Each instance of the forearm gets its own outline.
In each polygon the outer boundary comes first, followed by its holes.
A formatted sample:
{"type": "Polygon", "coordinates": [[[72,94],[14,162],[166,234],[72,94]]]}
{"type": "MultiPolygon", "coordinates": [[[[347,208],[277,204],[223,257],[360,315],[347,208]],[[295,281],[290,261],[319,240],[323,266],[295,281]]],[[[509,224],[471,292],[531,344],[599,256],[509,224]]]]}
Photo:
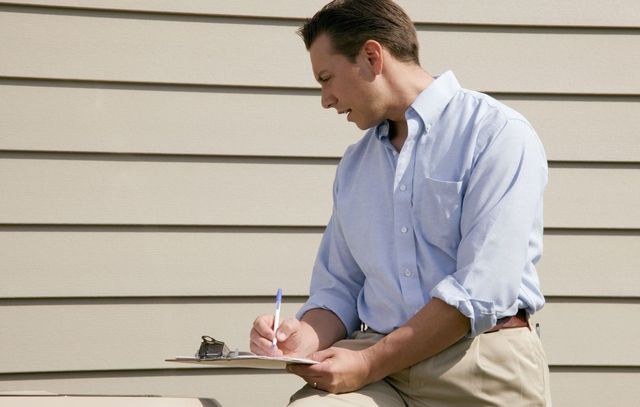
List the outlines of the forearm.
{"type": "Polygon", "coordinates": [[[434,355],[447,348],[459,340],[469,331],[470,325],[469,319],[463,315],[456,309],[438,299],[434,298],[403,326],[393,331],[373,346],[363,351],[364,357],[368,360],[371,367],[370,374],[370,380],[375,381],[379,380],[390,374],[415,364],[434,355]]]}
{"type": "Polygon", "coordinates": [[[332,312],[325,309],[317,308],[309,310],[305,313],[301,320],[301,327],[305,332],[305,337],[309,339],[309,354],[332,346],[337,341],[344,338],[346,334],[346,330],[340,319],[332,312]]]}

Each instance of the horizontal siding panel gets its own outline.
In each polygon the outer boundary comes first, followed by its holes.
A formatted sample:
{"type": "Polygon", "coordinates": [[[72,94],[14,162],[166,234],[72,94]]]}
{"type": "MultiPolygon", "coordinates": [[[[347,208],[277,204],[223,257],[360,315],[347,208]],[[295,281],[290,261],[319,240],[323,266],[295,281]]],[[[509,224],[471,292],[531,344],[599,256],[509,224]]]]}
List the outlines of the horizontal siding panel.
{"type": "MultiPolygon", "coordinates": [[[[2,326],[11,328],[0,331],[0,373],[62,371],[138,369],[176,369],[193,367],[193,365],[165,362],[168,357],[192,355],[197,351],[202,335],[210,335],[225,342],[232,349],[246,350],[249,346],[249,333],[254,319],[261,314],[273,313],[276,289],[281,284],[285,295],[282,307],[282,318],[293,316],[301,303],[297,300],[290,300],[287,296],[286,282],[273,282],[273,298],[254,302],[244,299],[196,300],[179,303],[173,300],[142,301],[134,300],[118,304],[99,300],[81,303],[71,301],[65,304],[10,305],[5,303],[0,308],[0,322],[2,326]],[[26,346],[44,332],[48,333],[46,342],[57,346],[48,346],[46,352],[34,358],[32,347],[26,346]]],[[[208,283],[216,285],[216,278],[211,278],[208,283]]]]}
{"type": "Polygon", "coordinates": [[[617,168],[613,166],[596,168],[568,168],[551,168],[549,175],[550,180],[545,196],[545,226],[570,228],[574,227],[595,228],[616,228],[620,229],[631,228],[636,229],[640,228],[640,197],[637,193],[640,189],[640,169],[628,167],[617,168]]]}
{"type": "MultiPolygon", "coordinates": [[[[332,164],[312,164],[293,162],[226,162],[222,160],[169,162],[114,160],[31,159],[7,158],[0,161],[0,180],[8,192],[0,203],[0,223],[196,224],[245,225],[286,225],[319,226],[326,224],[330,213],[330,191],[335,168],[332,164]]],[[[640,214],[631,210],[640,206],[635,204],[640,199],[632,192],[640,186],[640,172],[633,169],[587,168],[556,168],[551,170],[546,223],[547,227],[639,228],[640,214]]]]}
{"type": "MultiPolygon", "coordinates": [[[[172,301],[110,303],[97,301],[84,304],[70,303],[3,304],[0,308],[0,321],[5,328],[0,333],[0,347],[5,351],[0,354],[1,373],[61,371],[183,368],[191,365],[164,362],[164,358],[176,355],[191,355],[197,350],[201,335],[206,334],[224,340],[232,347],[247,348],[249,331],[253,320],[257,315],[273,312],[273,301],[249,302],[242,299],[232,300],[227,298],[216,301],[190,301],[183,303],[172,301]],[[33,348],[24,345],[33,343],[33,338],[40,338],[43,332],[47,333],[47,343],[54,344],[38,357],[33,357],[33,348]]],[[[590,303],[585,301],[580,303],[548,303],[535,320],[541,323],[543,343],[551,365],[621,366],[640,366],[640,355],[635,351],[640,330],[640,303],[590,303]],[[608,347],[594,347],[593,343],[608,343],[608,347]]],[[[301,303],[297,300],[285,301],[283,316],[291,316],[301,303]]]]}
{"type": "MultiPolygon", "coordinates": [[[[0,289],[0,298],[158,296],[271,296],[273,281],[287,282],[286,295],[307,296],[312,267],[322,231],[268,230],[208,230],[106,229],[18,230],[0,227],[0,245],[4,252],[0,259],[0,269],[4,275],[0,289]],[[202,284],[213,280],[216,284],[202,284]]],[[[548,296],[640,297],[640,255],[640,240],[637,235],[593,234],[553,234],[545,235],[544,243],[545,253],[538,268],[544,293],[548,296]]]]}
{"type": "Polygon", "coordinates": [[[611,300],[611,302],[594,301],[590,299],[577,300],[573,299],[557,300],[549,299],[543,310],[534,316],[533,323],[539,322],[541,326],[541,336],[549,362],[553,365],[574,366],[580,365],[595,366],[640,366],[640,355],[637,351],[637,339],[640,334],[640,302],[634,301],[611,300]],[[599,348],[593,344],[607,344],[599,348]]]}
{"type": "Polygon", "coordinates": [[[0,258],[0,270],[10,274],[12,278],[4,278],[0,290],[0,297],[52,297],[145,296],[272,295],[273,282],[286,282],[285,295],[307,295],[311,269],[321,237],[320,232],[238,231],[134,231],[128,232],[114,231],[15,232],[0,230],[0,245],[5,253],[0,258]]]}
{"type": "Polygon", "coordinates": [[[11,394],[0,394],[0,400],[4,406],[17,407],[29,407],[33,406],[56,407],[83,407],[87,405],[108,407],[111,406],[124,405],[134,407],[207,407],[220,405],[212,398],[207,399],[167,397],[160,398],[153,396],[115,396],[111,397],[103,395],[94,396],[90,395],[84,396],[76,395],[66,396],[68,395],[34,394],[31,393],[22,395],[11,394]]]}
{"type": "MultiPolygon", "coordinates": [[[[66,155],[59,155],[50,159],[9,157],[0,159],[0,182],[5,192],[0,200],[0,224],[120,224],[325,226],[331,211],[331,185],[336,170],[333,161],[324,163],[295,160],[248,160],[233,162],[226,159],[181,159],[170,162],[157,160],[137,161],[133,158],[82,159],[66,155]]],[[[640,228],[640,198],[636,193],[640,188],[640,171],[633,168],[567,168],[550,169],[550,182],[546,197],[546,227],[581,228],[640,228]]]]}
{"type": "MultiPolygon", "coordinates": [[[[0,81],[0,149],[15,150],[185,154],[340,157],[348,145],[358,140],[363,133],[334,112],[321,110],[319,94],[315,91],[225,89],[170,87],[58,84],[54,82],[0,81]]],[[[599,98],[532,98],[524,95],[504,97],[497,96],[507,104],[520,111],[531,121],[545,144],[548,159],[558,161],[616,161],[637,162],[640,158],[640,101],[599,98]],[[623,124],[612,131],[612,123],[623,124]]]]}
{"type": "Polygon", "coordinates": [[[640,380],[640,370],[609,370],[601,371],[590,369],[567,369],[561,370],[552,368],[550,378],[553,405],[571,407],[594,406],[603,406],[611,404],[613,399],[618,406],[633,406],[640,398],[640,388],[637,384],[640,380]]]}
{"type": "Polygon", "coordinates": [[[418,33],[421,45],[421,61],[426,70],[435,74],[450,69],[454,70],[461,84],[467,88],[492,92],[568,93],[636,95],[640,89],[640,72],[634,68],[640,65],[640,54],[636,52],[640,44],[640,36],[632,34],[613,35],[601,32],[585,33],[557,33],[552,30],[527,30],[515,28],[509,31],[472,29],[458,31],[436,28],[418,33]],[[612,69],[615,76],[599,83],[594,83],[592,75],[601,69],[612,69]],[[590,52],[598,52],[597,59],[590,57],[590,52]]]}
{"type": "MultiPolygon", "coordinates": [[[[616,1],[615,6],[608,8],[606,13],[602,12],[601,3],[595,0],[588,0],[580,2],[580,13],[576,12],[575,4],[568,2],[559,3],[551,0],[545,0],[534,3],[522,0],[511,1],[507,0],[493,1],[487,4],[479,4],[462,0],[450,0],[445,3],[433,0],[401,0],[397,2],[408,12],[414,22],[458,24],[557,25],[562,26],[595,26],[640,27],[640,9],[636,3],[630,0],[616,1]]],[[[308,18],[325,4],[328,0],[309,0],[302,2],[286,0],[273,0],[266,2],[255,0],[234,1],[212,0],[192,0],[188,2],[181,2],[162,0],[130,0],[126,2],[115,0],[62,0],[54,1],[32,0],[19,0],[15,1],[0,1],[0,3],[17,3],[21,4],[139,11],[185,13],[286,18],[308,18]]]]}
{"type": "Polygon", "coordinates": [[[336,165],[314,165],[271,161],[262,163],[196,162],[172,162],[99,161],[6,159],[0,161],[0,183],[8,193],[0,201],[0,223],[108,223],[267,225],[324,225],[328,220],[331,208],[331,185],[336,165]]]}
{"type": "MultiPolygon", "coordinates": [[[[190,370],[182,372],[171,371],[149,372],[116,372],[105,374],[82,373],[78,374],[41,374],[12,376],[0,375],[0,391],[26,391],[43,390],[59,394],[146,395],[213,398],[223,406],[255,406],[258,399],[260,407],[281,407],[286,405],[291,394],[304,385],[303,380],[294,375],[281,372],[240,370],[226,371],[208,369],[206,372],[190,370]],[[246,390],[250,385],[250,391],[246,390]]],[[[37,406],[46,407],[41,398],[37,406]]],[[[125,404],[115,402],[112,406],[121,406],[125,404]]]]}
{"type": "Polygon", "coordinates": [[[497,98],[522,113],[534,126],[544,145],[549,161],[597,161],[614,162],[618,161],[635,162],[640,161],[640,100],[609,100],[600,98],[584,99],[572,98],[564,100],[560,99],[552,99],[517,97],[501,98],[497,98]]]}
{"type": "Polygon", "coordinates": [[[538,267],[543,293],[548,296],[581,296],[640,297],[640,274],[636,271],[640,270],[640,236],[633,234],[626,235],[600,232],[582,235],[578,233],[564,234],[544,234],[544,252],[538,267]]]}
{"type": "MultiPolygon", "coordinates": [[[[79,12],[75,14],[15,12],[10,8],[0,15],[0,76],[119,81],[262,86],[317,87],[312,77],[305,49],[295,35],[296,23],[280,21],[276,24],[189,16],[168,18],[141,16],[79,12]],[[275,43],[279,52],[273,52],[275,43]]],[[[435,74],[454,67],[465,87],[486,91],[509,92],[613,94],[640,94],[640,73],[633,67],[640,66],[639,37],[633,33],[618,32],[614,35],[600,31],[554,31],[549,29],[479,28],[435,27],[420,27],[419,38],[423,45],[422,56],[425,68],[435,74]],[[607,72],[607,81],[593,81],[602,72],[607,72]]]]}
{"type": "Polygon", "coordinates": [[[189,88],[127,88],[92,86],[31,84],[27,86],[0,83],[0,149],[24,150],[188,154],[340,157],[348,145],[358,140],[364,134],[332,110],[321,110],[319,93],[312,91],[295,91],[189,88]]]}
{"type": "MultiPolygon", "coordinates": [[[[232,373],[226,372],[202,372],[186,371],[179,374],[172,372],[117,372],[105,374],[44,374],[0,376],[0,391],[12,391],[40,389],[61,394],[146,394],[190,397],[196,396],[215,398],[222,406],[253,406],[258,399],[261,407],[280,407],[286,404],[289,396],[304,384],[301,379],[291,374],[242,371],[232,373]],[[251,384],[251,391],[246,391],[247,382],[251,384]]],[[[640,371],[621,371],[584,368],[567,371],[552,368],[550,377],[552,397],[555,405],[565,407],[604,406],[611,405],[613,399],[618,406],[634,406],[640,398],[640,388],[637,384],[640,379],[640,371]]]]}

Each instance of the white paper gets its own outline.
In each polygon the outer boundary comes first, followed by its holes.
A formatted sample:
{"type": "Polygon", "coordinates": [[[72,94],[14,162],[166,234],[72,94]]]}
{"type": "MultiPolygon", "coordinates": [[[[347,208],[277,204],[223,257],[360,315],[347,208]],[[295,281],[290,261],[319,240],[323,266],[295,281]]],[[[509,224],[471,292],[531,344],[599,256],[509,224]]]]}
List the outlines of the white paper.
{"type": "Polygon", "coordinates": [[[166,359],[167,362],[190,363],[205,366],[231,367],[238,368],[275,369],[285,369],[287,364],[303,364],[310,365],[320,363],[310,359],[282,356],[278,357],[266,356],[251,354],[247,352],[243,352],[243,354],[237,355],[231,357],[215,359],[202,359],[191,356],[178,356],[170,359],[166,359]]]}

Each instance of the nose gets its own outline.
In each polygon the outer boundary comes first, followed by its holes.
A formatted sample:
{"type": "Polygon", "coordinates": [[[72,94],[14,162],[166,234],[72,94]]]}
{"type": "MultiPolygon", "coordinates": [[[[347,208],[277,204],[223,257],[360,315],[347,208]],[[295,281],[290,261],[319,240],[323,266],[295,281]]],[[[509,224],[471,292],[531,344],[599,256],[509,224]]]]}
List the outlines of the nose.
{"type": "Polygon", "coordinates": [[[336,98],[330,93],[324,89],[322,89],[321,103],[323,108],[327,109],[330,108],[335,105],[336,101],[336,98]]]}

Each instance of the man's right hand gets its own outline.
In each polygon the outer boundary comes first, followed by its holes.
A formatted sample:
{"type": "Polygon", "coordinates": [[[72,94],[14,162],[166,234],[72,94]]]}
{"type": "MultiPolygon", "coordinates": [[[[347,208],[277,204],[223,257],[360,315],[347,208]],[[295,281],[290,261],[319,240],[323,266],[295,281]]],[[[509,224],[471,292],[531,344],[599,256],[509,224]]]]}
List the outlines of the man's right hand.
{"type": "Polygon", "coordinates": [[[294,318],[290,318],[283,321],[278,328],[276,333],[277,337],[277,347],[273,347],[272,341],[274,336],[273,324],[274,320],[274,315],[261,315],[254,321],[250,336],[250,350],[254,353],[261,355],[276,356],[280,356],[285,355],[290,356],[305,357],[309,354],[317,350],[317,337],[314,341],[314,331],[307,325],[294,318]]]}
{"type": "Polygon", "coordinates": [[[313,353],[329,347],[336,341],[345,337],[346,329],[338,317],[331,311],[319,308],[315,308],[306,312],[301,320],[290,318],[283,321],[277,329],[277,347],[273,347],[272,342],[274,335],[273,325],[274,315],[263,315],[255,319],[250,335],[250,351],[260,355],[277,356],[308,357],[313,353]]]}

